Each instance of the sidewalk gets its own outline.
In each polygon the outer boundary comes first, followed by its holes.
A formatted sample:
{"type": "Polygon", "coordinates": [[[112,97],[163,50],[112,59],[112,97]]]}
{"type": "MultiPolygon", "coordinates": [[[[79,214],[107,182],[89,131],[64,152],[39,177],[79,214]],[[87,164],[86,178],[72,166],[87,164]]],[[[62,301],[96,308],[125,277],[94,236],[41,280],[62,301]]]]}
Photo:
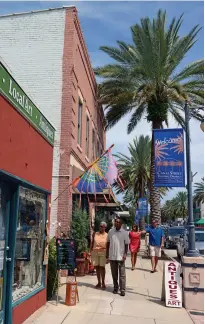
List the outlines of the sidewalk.
{"type": "Polygon", "coordinates": [[[48,302],[46,306],[43,307],[31,316],[24,324],[29,324],[33,323],[38,324],[97,324],[126,324],[129,320],[129,324],[193,324],[193,322],[184,308],[178,309],[165,307],[161,300],[162,267],[163,261],[159,261],[159,272],[152,274],[150,272],[150,260],[139,257],[137,264],[137,269],[131,272],[130,259],[128,256],[127,263],[127,286],[126,297],[111,294],[113,289],[111,275],[109,265],[107,267],[106,279],[107,291],[97,290],[93,287],[96,283],[96,276],[87,276],[78,278],[78,282],[80,301],[76,306],[70,307],[63,305],[65,298],[65,285],[60,288],[59,299],[59,304],[57,307],[55,301],[48,302]]]}

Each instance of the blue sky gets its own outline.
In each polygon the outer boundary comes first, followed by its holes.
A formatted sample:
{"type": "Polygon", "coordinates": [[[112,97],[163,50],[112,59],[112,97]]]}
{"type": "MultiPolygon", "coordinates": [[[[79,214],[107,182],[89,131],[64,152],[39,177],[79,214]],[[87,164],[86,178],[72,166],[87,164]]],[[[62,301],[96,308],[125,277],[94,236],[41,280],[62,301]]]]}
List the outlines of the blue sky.
{"type": "MultiPolygon", "coordinates": [[[[130,26],[140,21],[141,17],[149,16],[150,18],[154,17],[160,8],[167,11],[167,24],[174,16],[178,17],[184,12],[184,22],[181,29],[180,34],[184,35],[194,27],[198,23],[203,28],[204,19],[204,5],[202,1],[163,1],[151,1],[153,2],[146,1],[142,2],[138,1],[102,2],[98,1],[88,2],[84,1],[60,2],[34,2],[30,1],[24,2],[12,2],[8,1],[6,2],[0,1],[0,15],[21,12],[72,5],[77,7],[82,29],[88,49],[93,67],[98,66],[111,62],[106,54],[102,53],[98,48],[102,45],[115,45],[116,40],[122,40],[126,42],[131,42],[130,26]]],[[[151,135],[150,126],[143,120],[131,135],[127,135],[126,130],[127,116],[126,118],[107,133],[107,147],[115,142],[114,152],[120,152],[127,153],[127,145],[135,136],[139,136],[140,134],[151,135]]],[[[193,172],[198,172],[195,181],[200,181],[204,174],[204,141],[203,134],[197,122],[191,120],[191,128],[192,142],[191,146],[192,154],[192,168],[193,172]]],[[[204,30],[202,29],[198,36],[198,41],[185,58],[180,67],[182,68],[189,63],[204,57],[204,30]]],[[[178,190],[173,190],[168,194],[168,199],[173,197],[178,190]]],[[[174,127],[173,120],[170,125],[174,127]]]]}

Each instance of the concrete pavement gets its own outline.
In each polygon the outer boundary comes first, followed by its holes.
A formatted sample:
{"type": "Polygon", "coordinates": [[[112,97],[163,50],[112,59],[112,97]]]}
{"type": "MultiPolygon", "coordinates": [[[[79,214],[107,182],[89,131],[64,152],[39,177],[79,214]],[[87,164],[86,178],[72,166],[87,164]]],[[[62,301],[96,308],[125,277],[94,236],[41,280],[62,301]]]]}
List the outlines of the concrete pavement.
{"type": "Polygon", "coordinates": [[[24,324],[43,324],[47,323],[52,324],[66,324],[70,323],[75,324],[116,324],[126,324],[129,320],[129,324],[179,324],[183,323],[190,324],[194,323],[184,308],[180,309],[170,308],[165,307],[163,302],[161,302],[161,289],[163,261],[159,261],[159,272],[152,274],[150,272],[150,260],[139,257],[136,271],[131,271],[130,257],[128,258],[126,266],[127,268],[127,289],[125,297],[112,294],[112,280],[109,265],[107,267],[106,279],[107,291],[97,290],[94,287],[96,283],[96,276],[89,275],[84,277],[78,278],[78,282],[80,301],[76,306],[70,307],[63,305],[65,298],[65,285],[60,288],[60,302],[57,307],[55,300],[47,303],[47,305],[39,310],[30,317],[24,324]]]}

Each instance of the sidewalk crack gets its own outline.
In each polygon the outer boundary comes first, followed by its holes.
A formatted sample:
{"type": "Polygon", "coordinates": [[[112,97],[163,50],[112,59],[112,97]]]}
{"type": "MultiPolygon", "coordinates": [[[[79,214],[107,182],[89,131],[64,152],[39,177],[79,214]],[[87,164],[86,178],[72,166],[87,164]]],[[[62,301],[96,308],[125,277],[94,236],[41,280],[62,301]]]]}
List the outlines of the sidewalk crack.
{"type": "Polygon", "coordinates": [[[115,300],[115,297],[110,303],[111,310],[110,311],[110,315],[112,315],[113,308],[113,304],[115,300]]]}
{"type": "Polygon", "coordinates": [[[64,323],[66,319],[69,315],[71,313],[71,309],[66,315],[63,320],[62,320],[60,324],[63,324],[64,323]]]}

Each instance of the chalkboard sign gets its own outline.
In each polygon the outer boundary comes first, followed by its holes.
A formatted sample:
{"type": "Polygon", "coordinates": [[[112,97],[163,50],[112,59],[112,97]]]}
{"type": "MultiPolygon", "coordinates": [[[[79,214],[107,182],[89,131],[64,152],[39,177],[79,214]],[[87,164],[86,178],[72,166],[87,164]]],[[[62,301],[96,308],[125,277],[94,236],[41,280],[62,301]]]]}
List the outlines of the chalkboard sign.
{"type": "Polygon", "coordinates": [[[57,256],[57,270],[74,270],[75,268],[75,241],[72,239],[58,239],[56,240],[57,256]]]}

